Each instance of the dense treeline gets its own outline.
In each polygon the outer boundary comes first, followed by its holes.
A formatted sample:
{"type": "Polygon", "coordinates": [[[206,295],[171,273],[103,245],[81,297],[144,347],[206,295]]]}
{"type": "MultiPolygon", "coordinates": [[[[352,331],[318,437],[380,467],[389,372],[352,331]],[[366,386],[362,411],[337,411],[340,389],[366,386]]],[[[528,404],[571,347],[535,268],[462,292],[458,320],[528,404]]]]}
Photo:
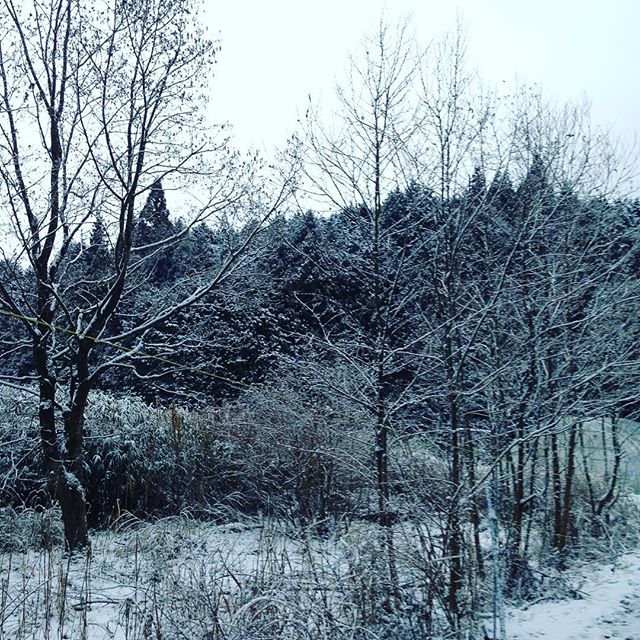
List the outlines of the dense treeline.
{"type": "MultiPolygon", "coordinates": [[[[423,337],[436,325],[440,242],[437,215],[442,206],[468,218],[458,249],[456,292],[465,303],[458,321],[461,326],[473,322],[473,313],[482,314],[485,327],[473,349],[476,384],[490,369],[500,372],[507,367],[491,363],[490,356],[515,364],[506,374],[520,381],[527,370],[526,361],[535,360],[533,327],[521,326],[537,309],[551,314],[546,323],[565,321],[567,326],[542,325],[539,330],[555,344],[549,348],[558,355],[568,346],[558,344],[562,332],[571,329],[582,341],[572,347],[598,373],[580,393],[585,402],[606,403],[623,417],[637,411],[633,392],[635,323],[633,286],[640,272],[639,226],[640,204],[634,200],[585,199],[568,192],[544,192],[544,210],[535,212],[536,220],[525,220],[528,208],[538,206],[539,193],[533,193],[530,183],[544,170],[538,157],[528,176],[515,188],[507,175],[498,175],[488,184],[478,168],[470,178],[468,190],[448,203],[438,203],[434,194],[418,185],[392,193],[383,205],[382,228],[392,230],[389,256],[402,254],[403,266],[394,287],[412,300],[395,319],[398,329],[389,348],[414,340],[424,349],[436,336],[423,337]],[[497,296],[492,286],[498,279],[505,281],[497,296]],[[612,344],[618,343],[619,359],[613,360],[612,344]]],[[[332,357],[321,341],[329,333],[335,342],[357,340],[355,328],[369,331],[374,304],[358,265],[368,258],[357,219],[368,214],[354,207],[327,217],[308,212],[272,221],[262,234],[257,257],[233,283],[155,330],[142,354],[132,353],[133,370],[117,369],[103,376],[99,387],[117,392],[132,393],[152,402],[217,405],[226,398],[237,398],[247,388],[278,376],[283,362],[306,357],[332,357]]],[[[242,229],[214,230],[203,224],[188,232],[180,242],[147,257],[138,285],[114,318],[114,333],[151,299],[170,296],[172,287],[196,265],[219,262],[229,235],[242,235],[242,229]]],[[[71,261],[75,279],[71,296],[93,296],[93,283],[101,280],[100,265],[112,249],[100,218],[91,231],[87,242],[73,246],[71,261]]],[[[171,222],[160,182],[153,187],[138,220],[136,234],[142,246],[173,236],[181,221],[171,222]]],[[[2,317],[3,344],[2,368],[5,375],[29,374],[30,353],[15,317],[2,317]]],[[[400,388],[415,376],[418,358],[410,357],[388,380],[390,387],[400,388]]],[[[5,274],[17,283],[30,278],[29,270],[4,267],[5,274]]],[[[474,417],[488,420],[488,409],[472,401],[474,417]]],[[[423,379],[435,400],[442,395],[423,379]]]]}
{"type": "MultiPolygon", "coordinates": [[[[391,193],[382,205],[381,232],[387,234],[383,266],[387,322],[385,357],[389,363],[383,382],[390,434],[398,442],[426,436],[430,454],[448,462],[453,494],[429,498],[453,514],[459,511],[446,501],[465,502],[464,511],[476,530],[477,562],[482,565],[478,527],[490,465],[495,467],[501,515],[509,532],[513,579],[527,556],[532,522],[548,531],[550,545],[563,552],[578,535],[572,507],[575,475],[584,475],[594,531],[603,529],[608,505],[615,499],[621,444],[615,428],[619,418],[637,418],[638,349],[637,292],[640,258],[638,244],[640,207],[636,201],[610,201],[554,189],[546,180],[543,159],[536,155],[526,176],[515,185],[506,173],[487,179],[478,167],[469,178],[468,188],[445,203],[419,183],[391,193]],[[596,437],[612,460],[607,476],[587,468],[596,437]],[[596,433],[595,420],[601,421],[602,434],[596,433]],[[442,224],[443,210],[451,219],[442,224]]],[[[369,212],[355,205],[329,216],[306,213],[273,220],[263,231],[253,262],[224,288],[152,330],[139,354],[134,351],[127,367],[110,369],[99,382],[102,389],[122,396],[133,394],[163,407],[253,406],[258,389],[271,405],[282,403],[283,424],[292,404],[301,414],[338,401],[342,404],[334,421],[366,425],[379,408],[369,394],[366,366],[376,354],[376,311],[362,222],[369,212]]],[[[114,334],[144,312],[150,299],[173,296],[173,289],[196,263],[220,261],[230,235],[242,235],[243,228],[211,229],[203,224],[185,233],[181,242],[147,255],[136,286],[112,320],[114,334]]],[[[92,283],[101,281],[101,262],[113,249],[99,219],[85,242],[74,247],[69,267],[77,274],[69,296],[94,295],[92,283]]],[[[138,218],[136,233],[140,245],[153,245],[174,234],[181,223],[170,218],[161,183],[155,184],[138,218]]],[[[139,514],[172,511],[158,495],[143,507],[140,492],[129,489],[126,497],[118,490],[98,500],[105,508],[92,514],[95,523],[111,516],[116,503],[139,514]]],[[[2,369],[7,376],[30,370],[28,349],[18,349],[23,338],[15,318],[3,317],[4,356],[2,369]]],[[[387,490],[395,519],[399,496],[406,498],[413,470],[395,467],[387,490]]],[[[298,500],[299,515],[311,520],[326,513],[298,500]]],[[[207,497],[235,493],[241,485],[222,482],[207,497]]],[[[244,506],[266,508],[264,486],[257,504],[244,490],[244,506]]],[[[133,468],[123,475],[145,484],[150,480],[133,468]]],[[[370,504],[350,505],[361,515],[377,510],[370,504]]],[[[91,484],[90,493],[106,491],[104,483],[91,484]]],[[[89,445],[87,460],[96,460],[96,444],[89,445]]],[[[309,432],[298,434],[323,450],[309,432]]],[[[31,278],[28,270],[20,271],[15,282],[31,278]]],[[[272,410],[261,409],[254,419],[259,422],[272,410]]],[[[272,422],[268,431],[288,428],[272,422]]],[[[411,486],[411,493],[432,492],[411,486]]]]}

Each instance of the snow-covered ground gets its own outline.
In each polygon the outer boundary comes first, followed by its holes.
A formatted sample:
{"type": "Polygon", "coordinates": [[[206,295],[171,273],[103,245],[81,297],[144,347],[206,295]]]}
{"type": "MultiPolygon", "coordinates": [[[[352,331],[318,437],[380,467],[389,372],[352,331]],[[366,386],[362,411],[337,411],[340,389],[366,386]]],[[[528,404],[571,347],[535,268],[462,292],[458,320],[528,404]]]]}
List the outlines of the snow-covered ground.
{"type": "MultiPolygon", "coordinates": [[[[351,584],[361,569],[359,589],[370,579],[372,530],[366,523],[328,539],[290,538],[277,523],[253,522],[218,525],[181,518],[168,519],[152,524],[139,523],[127,530],[94,534],[91,555],[64,556],[59,549],[0,554],[0,640],[85,640],[134,640],[146,638],[248,638],[255,630],[257,637],[302,639],[322,636],[311,632],[327,623],[327,610],[339,611],[344,620],[344,631],[333,618],[335,637],[348,638],[355,600],[334,587],[351,584]]],[[[506,612],[507,640],[640,640],[640,549],[626,554],[609,565],[584,565],[571,569],[565,579],[582,597],[578,599],[542,602],[506,612]]]]}
{"type": "MultiPolygon", "coordinates": [[[[77,554],[70,558],[58,549],[0,554],[0,640],[48,640],[52,639],[129,640],[148,638],[244,638],[245,631],[281,619],[285,624],[314,623],[314,615],[322,615],[321,606],[314,613],[313,606],[321,604],[315,593],[325,581],[338,581],[349,569],[336,559],[343,556],[340,538],[322,541],[303,538],[295,540],[285,534],[277,523],[253,522],[218,525],[177,517],[150,524],[139,523],[129,530],[93,534],[91,554],[77,554]]],[[[286,638],[295,637],[288,628],[286,638]]]]}
{"type": "Polygon", "coordinates": [[[636,550],[621,557],[613,564],[602,566],[585,566],[573,576],[582,599],[538,603],[526,608],[511,610],[506,621],[508,640],[640,640],[640,551],[636,550]]]}

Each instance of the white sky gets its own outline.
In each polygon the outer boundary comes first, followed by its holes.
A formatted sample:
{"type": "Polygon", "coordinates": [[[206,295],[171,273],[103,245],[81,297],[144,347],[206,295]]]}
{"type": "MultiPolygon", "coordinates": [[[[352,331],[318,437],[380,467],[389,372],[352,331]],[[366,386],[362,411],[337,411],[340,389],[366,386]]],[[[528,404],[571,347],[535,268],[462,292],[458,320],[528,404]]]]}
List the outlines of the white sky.
{"type": "Polygon", "coordinates": [[[629,141],[636,133],[640,111],[640,0],[385,0],[209,0],[206,16],[211,37],[220,36],[222,44],[212,88],[211,116],[216,122],[227,121],[233,125],[236,142],[241,147],[253,146],[269,150],[281,145],[295,129],[297,115],[305,112],[309,94],[315,99],[332,96],[335,79],[346,66],[349,53],[357,51],[360,39],[374,28],[383,12],[390,22],[412,13],[416,37],[426,44],[443,30],[453,28],[458,12],[468,29],[470,62],[488,84],[517,80],[541,86],[544,97],[565,102],[587,98],[591,101],[593,121],[629,141]]]}

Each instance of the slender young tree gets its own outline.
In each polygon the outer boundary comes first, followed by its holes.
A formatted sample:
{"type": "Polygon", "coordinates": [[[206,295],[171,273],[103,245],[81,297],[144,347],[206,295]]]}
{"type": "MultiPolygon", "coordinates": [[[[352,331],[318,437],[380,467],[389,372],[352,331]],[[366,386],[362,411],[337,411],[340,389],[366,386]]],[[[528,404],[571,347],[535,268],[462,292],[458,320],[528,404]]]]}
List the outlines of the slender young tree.
{"type": "Polygon", "coordinates": [[[481,100],[475,92],[475,74],[467,68],[465,35],[460,25],[434,45],[423,71],[420,96],[424,114],[421,130],[425,152],[416,161],[424,180],[432,187],[437,205],[433,211],[432,223],[434,235],[426,256],[424,282],[430,292],[431,306],[422,308],[424,320],[432,335],[434,396],[439,398],[436,419],[441,426],[449,468],[450,493],[443,535],[445,564],[448,568],[446,608],[454,632],[462,633],[461,621],[469,607],[460,602],[467,572],[463,535],[467,514],[471,520],[477,569],[481,574],[483,565],[479,539],[479,513],[475,498],[470,500],[468,509],[462,508],[466,498],[465,488],[474,484],[477,464],[475,435],[467,415],[470,409],[467,374],[469,361],[475,357],[480,330],[486,320],[501,283],[500,279],[482,284],[482,274],[474,270],[474,236],[482,220],[488,197],[484,172],[485,135],[490,125],[491,105],[481,100]]]}
{"type": "Polygon", "coordinates": [[[332,250],[332,272],[339,270],[344,284],[348,283],[353,296],[346,296],[334,315],[318,319],[323,327],[321,345],[329,356],[349,365],[359,373],[359,391],[356,401],[368,413],[374,437],[374,458],[378,519],[385,531],[388,578],[392,589],[398,589],[391,524],[389,463],[391,436],[401,408],[411,402],[408,394],[396,394],[393,381],[407,365],[412,353],[407,331],[418,291],[411,289],[409,275],[418,254],[414,245],[417,218],[415,209],[393,208],[390,198],[396,190],[406,188],[411,180],[407,152],[419,124],[413,88],[418,59],[409,42],[405,27],[395,31],[382,23],[375,35],[364,42],[362,60],[352,60],[346,84],[338,87],[339,106],[333,127],[322,125],[316,118],[308,118],[304,141],[307,165],[307,195],[318,198],[336,213],[335,224],[345,227],[344,244],[339,238],[332,250]],[[350,248],[357,241],[358,251],[350,248]]]}

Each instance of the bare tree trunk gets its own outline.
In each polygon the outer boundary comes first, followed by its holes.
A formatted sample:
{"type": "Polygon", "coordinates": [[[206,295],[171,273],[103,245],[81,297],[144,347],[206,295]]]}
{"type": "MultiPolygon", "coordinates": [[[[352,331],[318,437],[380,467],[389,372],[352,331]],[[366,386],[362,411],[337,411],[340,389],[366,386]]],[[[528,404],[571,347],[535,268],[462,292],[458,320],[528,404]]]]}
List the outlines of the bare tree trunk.
{"type": "MultiPolygon", "coordinates": [[[[470,518],[473,530],[474,548],[474,554],[479,578],[484,578],[484,564],[480,536],[480,512],[478,502],[478,494],[474,493],[471,498],[470,513],[470,518]]],[[[476,484],[476,467],[475,448],[472,431],[467,421],[465,421],[465,444],[464,448],[469,485],[474,488],[476,484]]]]}
{"type": "Polygon", "coordinates": [[[56,497],[60,504],[65,536],[65,545],[68,550],[73,551],[89,546],[89,541],[86,500],[82,486],[76,476],[62,469],[56,480],[56,497]]]}
{"type": "Polygon", "coordinates": [[[567,458],[563,499],[562,512],[560,520],[560,527],[557,536],[557,549],[562,555],[566,551],[569,538],[569,531],[572,512],[572,490],[575,471],[575,453],[576,449],[578,425],[574,423],[570,427],[568,445],[566,451],[567,458]]]}
{"type": "Polygon", "coordinates": [[[449,578],[448,601],[449,613],[455,631],[459,629],[461,613],[459,599],[459,593],[464,582],[462,555],[462,533],[461,529],[459,495],[461,489],[462,473],[462,460],[457,396],[454,387],[453,353],[451,336],[448,327],[445,331],[445,356],[447,364],[447,375],[450,440],[450,482],[453,499],[449,507],[447,546],[447,554],[449,558],[449,578]]]}
{"type": "MultiPolygon", "coordinates": [[[[622,457],[622,449],[618,433],[618,423],[617,416],[611,415],[611,437],[613,453],[613,461],[607,489],[605,493],[595,502],[593,510],[593,524],[592,529],[596,535],[601,535],[603,530],[604,525],[603,521],[607,510],[614,500],[619,478],[619,474],[622,457]]],[[[605,418],[603,418],[602,431],[605,432],[605,418]]]]}
{"type": "MultiPolygon", "coordinates": [[[[43,342],[47,340],[45,334],[34,349],[34,361],[40,377],[40,395],[39,416],[41,443],[43,458],[43,468],[51,496],[60,503],[65,536],[65,546],[69,551],[88,546],[89,542],[85,499],[80,478],[75,474],[81,470],[81,456],[76,457],[77,461],[75,465],[71,456],[82,450],[82,438],[67,438],[66,455],[61,451],[55,424],[55,382],[51,377],[47,367],[47,349],[43,342]]],[[[64,428],[67,432],[67,423],[64,428]]]]}
{"type": "Polygon", "coordinates": [[[552,500],[553,500],[553,524],[552,547],[556,549],[560,549],[561,542],[560,541],[562,524],[562,488],[561,467],[559,446],[557,433],[551,433],[550,438],[551,470],[552,500]]]}
{"type": "Polygon", "coordinates": [[[529,493],[528,500],[530,504],[522,553],[524,558],[529,556],[531,532],[535,515],[536,495],[537,464],[538,460],[538,453],[540,442],[537,437],[533,445],[533,452],[531,458],[531,465],[529,479],[529,493]]]}

